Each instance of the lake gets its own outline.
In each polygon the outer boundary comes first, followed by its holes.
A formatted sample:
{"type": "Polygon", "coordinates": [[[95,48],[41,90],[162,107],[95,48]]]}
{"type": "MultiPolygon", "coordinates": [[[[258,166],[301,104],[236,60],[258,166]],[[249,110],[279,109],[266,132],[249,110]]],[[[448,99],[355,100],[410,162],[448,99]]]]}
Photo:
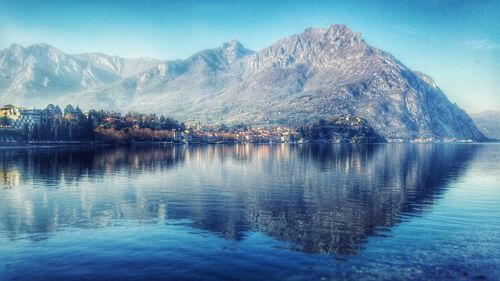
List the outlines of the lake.
{"type": "Polygon", "coordinates": [[[500,273],[500,144],[480,144],[266,145],[239,144],[235,145],[203,145],[152,147],[0,149],[0,280],[328,280],[499,280],[500,273]]]}

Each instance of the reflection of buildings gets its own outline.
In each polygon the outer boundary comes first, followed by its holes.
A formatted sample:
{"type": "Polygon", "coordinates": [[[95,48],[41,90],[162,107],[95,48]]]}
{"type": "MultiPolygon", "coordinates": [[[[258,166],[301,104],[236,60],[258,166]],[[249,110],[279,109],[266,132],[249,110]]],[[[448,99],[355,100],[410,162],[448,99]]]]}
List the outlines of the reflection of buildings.
{"type": "Polygon", "coordinates": [[[102,227],[110,224],[115,219],[123,218],[138,219],[151,217],[148,210],[138,204],[141,194],[131,196],[128,192],[126,178],[139,172],[146,173],[153,171],[167,171],[184,160],[184,147],[140,148],[79,149],[71,148],[67,149],[0,150],[0,191],[4,193],[0,197],[0,235],[5,230],[12,236],[22,233],[35,233],[55,231],[64,226],[71,225],[85,227],[102,227]],[[107,178],[112,179],[111,184],[104,184],[94,189],[94,181],[101,182],[107,178]],[[112,200],[116,204],[108,204],[107,200],[112,200]]]}
{"type": "Polygon", "coordinates": [[[21,183],[21,176],[20,172],[16,168],[8,169],[2,169],[0,166],[0,185],[2,185],[6,187],[7,188],[19,186],[21,183]]]}
{"type": "Polygon", "coordinates": [[[97,227],[111,225],[117,220],[184,219],[192,221],[193,226],[220,234],[230,239],[243,239],[245,232],[255,230],[294,244],[305,252],[355,253],[366,239],[380,227],[390,227],[398,223],[401,216],[417,214],[445,189],[447,182],[462,175],[477,146],[443,145],[318,145],[255,145],[243,144],[227,146],[178,146],[162,148],[125,148],[101,150],[59,150],[51,153],[35,152],[16,153],[0,152],[0,159],[4,164],[3,169],[20,171],[21,187],[16,189],[17,199],[7,196],[0,197],[0,215],[11,209],[13,216],[0,216],[1,223],[11,234],[56,231],[60,226],[97,227]]]}

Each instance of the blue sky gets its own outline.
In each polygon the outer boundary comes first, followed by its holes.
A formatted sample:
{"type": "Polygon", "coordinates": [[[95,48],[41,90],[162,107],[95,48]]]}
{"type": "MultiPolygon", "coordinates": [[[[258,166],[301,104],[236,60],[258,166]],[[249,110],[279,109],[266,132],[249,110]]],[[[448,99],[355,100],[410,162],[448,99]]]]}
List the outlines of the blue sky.
{"type": "Polygon", "coordinates": [[[451,100],[470,112],[477,112],[485,110],[500,110],[500,0],[486,0],[466,1],[456,0],[372,1],[368,0],[320,1],[108,1],[62,1],[46,0],[42,1],[0,0],[0,49],[6,48],[13,43],[25,45],[41,42],[47,43],[69,53],[97,51],[109,54],[130,57],[151,57],[163,59],[185,58],[199,50],[219,46],[223,42],[236,38],[248,48],[255,50],[263,48],[284,37],[301,32],[308,27],[325,27],[335,23],[344,23],[354,30],[361,32],[368,43],[391,53],[411,68],[431,75],[451,100]]]}

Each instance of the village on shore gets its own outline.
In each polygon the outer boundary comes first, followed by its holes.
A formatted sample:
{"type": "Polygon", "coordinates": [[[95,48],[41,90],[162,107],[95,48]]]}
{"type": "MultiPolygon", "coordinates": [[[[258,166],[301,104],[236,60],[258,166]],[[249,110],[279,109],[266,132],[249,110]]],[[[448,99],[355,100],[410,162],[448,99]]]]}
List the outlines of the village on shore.
{"type": "Polygon", "coordinates": [[[45,109],[24,108],[8,104],[0,108],[0,145],[59,143],[63,144],[96,143],[123,144],[160,142],[165,143],[302,143],[313,142],[336,143],[368,143],[391,142],[473,142],[468,140],[422,138],[409,141],[401,139],[387,139],[375,133],[365,120],[359,117],[342,116],[325,120],[319,120],[313,124],[294,127],[284,126],[252,126],[244,124],[224,124],[204,125],[199,122],[182,123],[176,120],[161,115],[132,112],[125,114],[111,111],[95,110],[83,111],[77,106],[68,105],[63,109],[56,105],[49,104],[45,109]]]}

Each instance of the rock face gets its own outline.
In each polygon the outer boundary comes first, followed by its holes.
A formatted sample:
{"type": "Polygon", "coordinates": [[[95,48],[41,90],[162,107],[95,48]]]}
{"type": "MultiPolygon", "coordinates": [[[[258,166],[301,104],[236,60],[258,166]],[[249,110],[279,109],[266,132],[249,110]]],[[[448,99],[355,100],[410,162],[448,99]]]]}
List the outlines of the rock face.
{"type": "Polygon", "coordinates": [[[31,46],[25,49],[19,46],[12,46],[0,54],[0,72],[4,75],[10,75],[12,80],[0,83],[1,99],[13,103],[42,105],[51,102],[78,104],[83,107],[103,108],[123,111],[134,110],[162,113],[184,120],[198,120],[206,122],[247,122],[253,124],[296,124],[311,123],[318,119],[340,116],[359,116],[367,120],[376,131],[385,137],[410,139],[431,137],[482,140],[487,139],[476,127],[468,115],[455,104],[451,103],[430,77],[409,69],[391,55],[367,44],[361,37],[360,33],[353,32],[343,25],[333,25],[327,29],[310,28],[301,33],[281,40],[269,47],[257,52],[247,50],[236,40],[228,42],[217,48],[198,52],[186,60],[166,61],[121,59],[100,54],[68,55],[48,46],[31,46]]]}
{"type": "Polygon", "coordinates": [[[479,113],[470,114],[475,124],[476,124],[480,131],[484,133],[487,137],[495,139],[500,141],[500,111],[487,111],[479,113]]]}

